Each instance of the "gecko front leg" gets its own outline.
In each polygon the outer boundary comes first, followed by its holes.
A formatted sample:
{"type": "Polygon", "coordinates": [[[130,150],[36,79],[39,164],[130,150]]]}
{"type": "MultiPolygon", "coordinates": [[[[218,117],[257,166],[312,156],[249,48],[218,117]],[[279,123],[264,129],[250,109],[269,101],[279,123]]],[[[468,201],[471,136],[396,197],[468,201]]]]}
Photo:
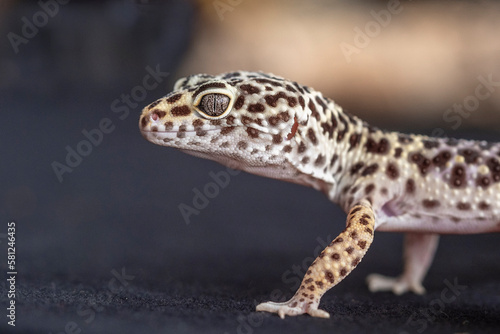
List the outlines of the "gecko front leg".
{"type": "Polygon", "coordinates": [[[315,317],[329,318],[329,313],[318,308],[320,300],[324,293],[344,279],[358,264],[366,253],[373,240],[375,216],[370,203],[364,199],[360,204],[354,206],[349,210],[346,229],[335,238],[322,252],[309,267],[299,289],[289,301],[283,303],[269,302],[259,304],[255,310],[277,313],[283,319],[285,315],[294,316],[306,313],[315,317]]]}
{"type": "Polygon", "coordinates": [[[377,274],[372,274],[367,277],[367,281],[370,291],[374,292],[379,291],[392,291],[396,294],[399,295],[408,291],[411,291],[417,294],[421,294],[425,293],[425,289],[422,284],[422,282],[432,262],[439,240],[439,235],[428,233],[408,233],[405,235],[404,248],[404,272],[398,277],[388,277],[377,274]]]}

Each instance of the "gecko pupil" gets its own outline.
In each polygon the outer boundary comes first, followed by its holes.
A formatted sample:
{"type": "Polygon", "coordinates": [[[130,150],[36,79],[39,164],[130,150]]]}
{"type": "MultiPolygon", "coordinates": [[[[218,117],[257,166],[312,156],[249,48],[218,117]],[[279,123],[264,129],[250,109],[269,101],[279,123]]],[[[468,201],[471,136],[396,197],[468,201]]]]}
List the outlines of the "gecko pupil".
{"type": "Polygon", "coordinates": [[[207,116],[216,117],[221,115],[227,110],[229,103],[229,97],[225,95],[221,94],[208,94],[203,96],[198,107],[200,111],[204,112],[207,116]]]}

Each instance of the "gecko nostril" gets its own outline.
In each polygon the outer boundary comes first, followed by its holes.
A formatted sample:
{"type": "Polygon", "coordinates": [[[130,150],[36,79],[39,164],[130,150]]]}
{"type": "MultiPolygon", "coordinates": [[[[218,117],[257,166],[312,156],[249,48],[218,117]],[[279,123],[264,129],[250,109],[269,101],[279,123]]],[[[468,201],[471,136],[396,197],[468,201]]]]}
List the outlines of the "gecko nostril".
{"type": "Polygon", "coordinates": [[[157,121],[162,118],[166,115],[166,112],[164,111],[159,110],[155,110],[151,112],[150,116],[153,121],[157,121]]]}

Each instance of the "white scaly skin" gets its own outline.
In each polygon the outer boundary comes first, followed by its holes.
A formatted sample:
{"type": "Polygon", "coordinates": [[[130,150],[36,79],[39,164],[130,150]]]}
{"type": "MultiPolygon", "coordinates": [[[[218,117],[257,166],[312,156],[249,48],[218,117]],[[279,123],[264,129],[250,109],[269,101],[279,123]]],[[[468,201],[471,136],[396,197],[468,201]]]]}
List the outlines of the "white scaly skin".
{"type": "Polygon", "coordinates": [[[367,278],[371,291],[391,290],[398,294],[409,291],[421,294],[425,291],[421,283],[432,260],[438,241],[438,234],[447,233],[455,234],[500,232],[500,144],[409,135],[379,130],[346,113],[332,101],[312,89],[270,74],[251,72],[233,72],[214,76],[203,74],[177,80],[173,92],[147,106],[143,111],[139,124],[142,135],[155,144],[177,148],[193,155],[217,161],[225,165],[255,174],[310,186],[322,191],[348,213],[345,230],[321,253],[308,270],[298,291],[290,301],[283,303],[266,302],[257,306],[257,310],[278,313],[281,317],[306,313],[320,317],[329,317],[328,313],[318,308],[321,296],[348,275],[359,263],[371,244],[374,230],[406,232],[405,249],[405,270],[399,278],[390,278],[374,274],[367,278]]]}

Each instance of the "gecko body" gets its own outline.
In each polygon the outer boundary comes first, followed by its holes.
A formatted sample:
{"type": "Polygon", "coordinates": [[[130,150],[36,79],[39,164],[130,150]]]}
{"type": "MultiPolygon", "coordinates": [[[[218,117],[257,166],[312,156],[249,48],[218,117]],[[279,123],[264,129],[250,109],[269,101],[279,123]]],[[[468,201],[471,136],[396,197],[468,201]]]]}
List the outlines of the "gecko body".
{"type": "Polygon", "coordinates": [[[374,238],[374,231],[394,231],[406,233],[405,244],[405,268],[401,276],[394,278],[373,274],[367,278],[370,291],[391,290],[398,294],[409,291],[421,294],[425,291],[421,283],[431,263],[438,241],[438,234],[488,233],[500,231],[500,144],[477,141],[427,137],[380,130],[342,110],[336,103],[313,89],[271,74],[239,71],[214,76],[205,74],[195,75],[178,80],[171,93],[145,107],[139,121],[140,132],[148,140],[159,145],[174,147],[193,155],[213,160],[228,166],[255,174],[309,186],[321,191],[333,202],[341,206],[347,213],[346,229],[321,253],[308,270],[297,293],[286,303],[267,302],[257,306],[257,310],[277,313],[281,316],[307,313],[313,316],[328,317],[328,313],[318,308],[321,296],[344,278],[358,265],[374,238]]]}

